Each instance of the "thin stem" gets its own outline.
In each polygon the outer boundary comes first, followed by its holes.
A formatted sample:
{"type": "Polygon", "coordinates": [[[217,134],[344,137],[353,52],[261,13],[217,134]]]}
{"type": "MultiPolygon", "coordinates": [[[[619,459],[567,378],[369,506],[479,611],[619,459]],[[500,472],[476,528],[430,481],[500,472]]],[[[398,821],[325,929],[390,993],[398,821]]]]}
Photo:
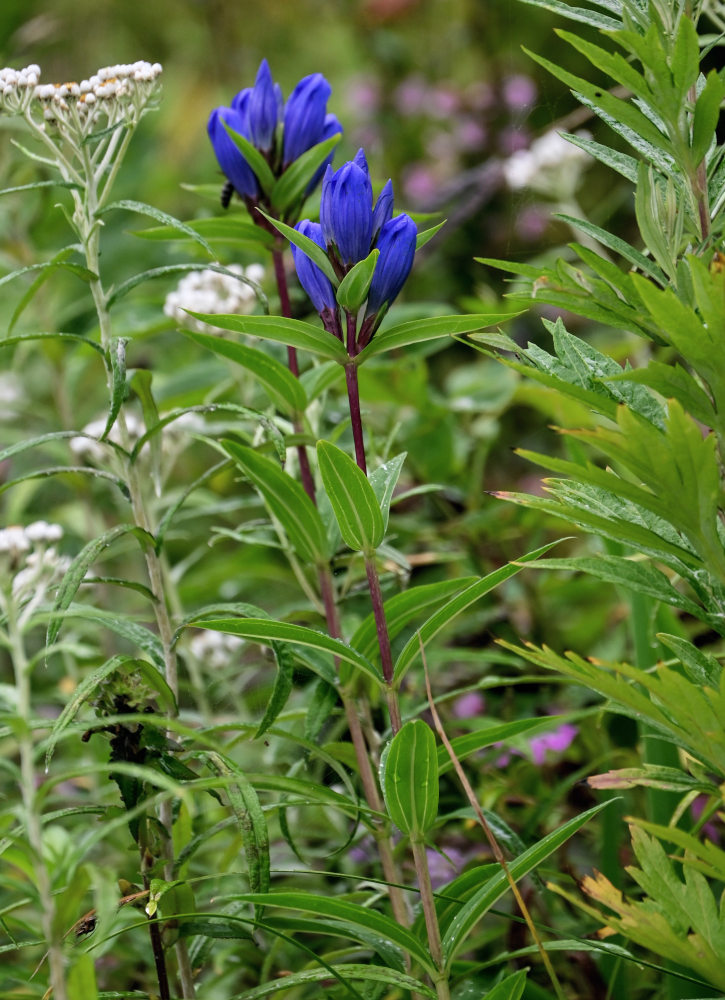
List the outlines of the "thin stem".
{"type": "Polygon", "coordinates": [[[351,420],[356,462],[367,476],[367,470],[360,405],[357,369],[357,365],[353,361],[345,366],[345,373],[351,420]]]}
{"type": "Polygon", "coordinates": [[[40,905],[43,934],[47,943],[51,990],[54,1000],[68,1000],[62,943],[55,928],[55,910],[50,877],[44,855],[41,822],[37,807],[37,797],[31,717],[30,665],[27,658],[22,634],[12,593],[8,593],[7,610],[7,632],[15,678],[17,705],[17,715],[22,727],[18,740],[21,778],[21,788],[28,842],[34,854],[34,871],[40,905]]]}
{"type": "MultiPolygon", "coordinates": [[[[282,243],[277,241],[272,252],[275,275],[280,303],[281,315],[286,318],[291,318],[292,314],[286,273],[284,265],[282,243]]],[[[302,485],[311,500],[316,504],[316,492],[306,447],[298,444],[297,451],[302,485]]],[[[299,367],[296,349],[288,346],[288,366],[291,372],[295,377],[299,378],[299,367]]],[[[299,417],[295,417],[293,424],[295,432],[299,434],[303,431],[302,421],[299,417]]]]}
{"type": "Polygon", "coordinates": [[[375,621],[383,675],[386,685],[386,697],[390,715],[392,731],[395,735],[401,727],[401,717],[397,694],[394,684],[394,669],[389,635],[382,594],[374,555],[364,557],[369,588],[375,621]]]}
{"type": "Polygon", "coordinates": [[[444,970],[444,959],[441,938],[427,857],[424,844],[416,840],[412,840],[411,845],[419,886],[421,903],[423,911],[431,957],[439,973],[434,978],[438,1000],[449,1000],[450,992],[447,977],[444,970]]]}

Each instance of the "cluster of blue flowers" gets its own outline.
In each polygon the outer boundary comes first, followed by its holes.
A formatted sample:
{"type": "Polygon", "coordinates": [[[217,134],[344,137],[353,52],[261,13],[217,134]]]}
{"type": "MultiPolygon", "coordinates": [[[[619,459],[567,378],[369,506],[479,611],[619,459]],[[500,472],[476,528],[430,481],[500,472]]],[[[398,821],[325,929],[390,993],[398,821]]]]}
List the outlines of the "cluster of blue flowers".
{"type": "MultiPolygon", "coordinates": [[[[408,214],[393,215],[393,188],[389,179],[374,204],[368,165],[363,150],[359,150],[354,159],[334,172],[331,166],[332,153],[311,178],[306,191],[312,192],[322,176],[320,223],[303,220],[295,227],[325,251],[336,275],[341,279],[376,248],[379,253],[368,292],[362,322],[352,344],[348,339],[348,352],[357,353],[370,342],[388,308],[400,292],[412,268],[416,246],[417,228],[408,214]]],[[[260,203],[261,191],[259,180],[225,126],[244,136],[262,155],[278,177],[303,153],[343,130],[335,115],[326,112],[331,86],[320,73],[302,78],[285,104],[279,87],[273,80],[267,62],[262,60],[254,87],[239,91],[229,108],[215,108],[209,119],[208,132],[221,169],[251,210],[260,203]]],[[[293,245],[292,251],[298,278],[327,329],[343,341],[339,307],[331,281],[304,251],[293,245]]]]}
{"type": "MultiPolygon", "coordinates": [[[[280,176],[289,165],[314,146],[342,132],[342,127],[335,115],[327,112],[326,105],[332,89],[326,79],[318,73],[307,76],[300,80],[285,104],[279,85],[274,82],[267,60],[261,60],[254,87],[242,89],[233,99],[230,107],[218,107],[212,111],[208,124],[208,134],[221,169],[241,198],[255,203],[260,199],[261,189],[258,178],[224,125],[245,138],[262,153],[275,176],[280,176]]],[[[309,190],[313,189],[321,178],[327,164],[323,164],[311,180],[309,190]]]]}

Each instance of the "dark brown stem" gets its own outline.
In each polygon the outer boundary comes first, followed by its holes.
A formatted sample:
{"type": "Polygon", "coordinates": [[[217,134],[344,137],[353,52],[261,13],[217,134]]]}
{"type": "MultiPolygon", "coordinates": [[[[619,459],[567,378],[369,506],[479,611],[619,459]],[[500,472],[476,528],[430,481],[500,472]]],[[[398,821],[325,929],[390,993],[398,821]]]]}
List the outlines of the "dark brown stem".
{"type": "MultiPolygon", "coordinates": [[[[159,1000],[170,1000],[171,994],[165,957],[159,922],[156,916],[149,919],[149,932],[159,988],[159,1000]]],[[[150,886],[148,877],[144,874],[144,888],[149,892],[150,886]]]]}
{"type": "Polygon", "coordinates": [[[396,692],[393,684],[394,672],[391,648],[381,589],[374,555],[365,557],[366,571],[375,621],[383,675],[386,685],[386,697],[390,714],[391,726],[394,735],[401,727],[401,716],[396,692]]]}
{"type": "Polygon", "coordinates": [[[367,469],[361,415],[360,408],[357,367],[354,363],[350,363],[345,366],[346,380],[356,461],[358,465],[367,476],[367,469]]]}
{"type": "MultiPolygon", "coordinates": [[[[280,303],[281,316],[290,319],[292,314],[285,268],[283,258],[283,249],[281,244],[277,243],[272,252],[275,275],[280,303]]],[[[312,501],[316,504],[316,492],[306,447],[300,443],[297,447],[298,460],[300,467],[300,475],[303,487],[312,501]]],[[[299,367],[296,349],[288,346],[288,366],[291,372],[295,377],[299,377],[299,367]]],[[[301,421],[297,417],[293,422],[295,432],[299,434],[303,430],[301,421]]]]}

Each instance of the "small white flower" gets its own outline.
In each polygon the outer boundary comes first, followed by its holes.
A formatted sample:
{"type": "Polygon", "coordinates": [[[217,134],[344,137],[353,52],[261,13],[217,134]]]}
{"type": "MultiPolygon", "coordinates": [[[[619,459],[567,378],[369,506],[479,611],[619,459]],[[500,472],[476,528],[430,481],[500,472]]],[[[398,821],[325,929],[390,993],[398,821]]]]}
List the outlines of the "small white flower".
{"type": "Polygon", "coordinates": [[[259,264],[251,264],[245,269],[234,263],[226,269],[238,277],[208,269],[191,272],[183,277],[175,289],[167,295],[164,306],[164,313],[186,328],[199,332],[209,333],[222,331],[189,315],[187,311],[211,314],[249,314],[255,307],[257,299],[253,288],[239,277],[260,284],[264,277],[264,267],[259,264]]]}
{"type": "Polygon", "coordinates": [[[192,638],[189,645],[190,651],[195,658],[210,668],[222,668],[229,663],[233,655],[243,644],[243,640],[239,636],[208,630],[196,633],[192,638]]]}
{"type": "MultiPolygon", "coordinates": [[[[589,154],[564,138],[558,132],[551,130],[535,140],[528,149],[517,151],[503,163],[503,173],[509,187],[514,190],[526,188],[555,196],[570,196],[576,185],[580,172],[591,160],[589,154]]],[[[588,139],[589,133],[582,131],[575,134],[588,139]]]]}

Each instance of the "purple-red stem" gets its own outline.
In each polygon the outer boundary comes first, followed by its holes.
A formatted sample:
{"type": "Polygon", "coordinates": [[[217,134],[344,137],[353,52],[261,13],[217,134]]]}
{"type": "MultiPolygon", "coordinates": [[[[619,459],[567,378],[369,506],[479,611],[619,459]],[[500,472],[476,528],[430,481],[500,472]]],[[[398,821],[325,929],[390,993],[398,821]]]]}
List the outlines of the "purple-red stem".
{"type": "MultiPolygon", "coordinates": [[[[291,318],[292,314],[286,275],[283,259],[283,248],[279,245],[275,245],[272,254],[275,274],[280,304],[281,315],[286,318],[291,318]]],[[[298,460],[300,467],[300,474],[303,487],[313,503],[316,503],[316,492],[306,447],[300,443],[297,447],[298,460]]],[[[291,372],[295,377],[299,378],[299,368],[296,349],[288,345],[288,366],[291,372]]],[[[302,422],[297,417],[293,422],[295,433],[302,433],[302,422]]]]}

